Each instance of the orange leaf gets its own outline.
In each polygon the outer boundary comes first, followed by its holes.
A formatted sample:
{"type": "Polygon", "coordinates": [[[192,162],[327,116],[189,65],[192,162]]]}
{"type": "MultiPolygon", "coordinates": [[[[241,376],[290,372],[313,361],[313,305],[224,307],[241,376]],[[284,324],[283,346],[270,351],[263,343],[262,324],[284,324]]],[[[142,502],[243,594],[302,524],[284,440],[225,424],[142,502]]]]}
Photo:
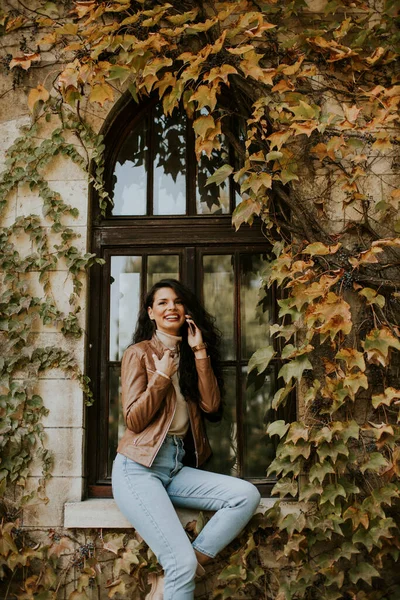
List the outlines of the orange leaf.
{"type": "Polygon", "coordinates": [[[283,131],[279,131],[274,133],[266,138],[270,141],[271,147],[272,150],[275,147],[279,150],[286,141],[293,135],[291,131],[287,130],[283,131]]]}
{"type": "Polygon", "coordinates": [[[283,93],[287,91],[294,91],[294,86],[293,84],[290,80],[282,79],[270,90],[273,92],[283,93]]]}
{"type": "Polygon", "coordinates": [[[20,57],[16,57],[11,60],[10,65],[10,69],[11,69],[17,66],[21,67],[22,69],[27,70],[30,68],[32,62],[38,62],[42,59],[39,53],[28,53],[20,57]]]}
{"type": "Polygon", "coordinates": [[[36,103],[41,101],[46,102],[50,97],[49,93],[43,85],[39,84],[38,86],[30,91],[28,98],[28,106],[31,112],[33,112],[35,107],[36,103]]]}
{"type": "Polygon", "coordinates": [[[315,121],[306,121],[302,123],[293,123],[290,127],[290,128],[295,130],[295,135],[298,135],[305,134],[309,137],[314,130],[317,129],[318,125],[315,121]]]}
{"type": "Polygon", "coordinates": [[[303,55],[298,61],[291,65],[280,65],[278,68],[278,72],[280,72],[286,75],[294,75],[299,69],[303,62],[305,57],[303,55]]]}

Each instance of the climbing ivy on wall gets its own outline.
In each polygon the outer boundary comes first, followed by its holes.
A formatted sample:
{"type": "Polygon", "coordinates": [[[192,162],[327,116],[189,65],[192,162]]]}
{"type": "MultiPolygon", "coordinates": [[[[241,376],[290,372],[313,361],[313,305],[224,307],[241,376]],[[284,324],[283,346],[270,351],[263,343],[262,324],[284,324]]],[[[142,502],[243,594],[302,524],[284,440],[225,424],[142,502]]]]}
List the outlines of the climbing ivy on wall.
{"type": "MultiPolygon", "coordinates": [[[[255,520],[226,563],[213,597],[230,598],[242,590],[256,597],[378,600],[398,598],[400,430],[399,349],[400,241],[398,153],[399,143],[399,16],[395,1],[304,1],[162,2],[144,0],[40,2],[32,9],[15,0],[0,15],[4,49],[9,35],[20,40],[20,51],[3,55],[3,68],[17,89],[46,55],[53,59],[57,73],[34,84],[26,97],[33,123],[8,151],[8,161],[0,183],[0,204],[5,208],[10,192],[24,182],[38,191],[59,243],[51,248],[39,216],[22,217],[1,232],[3,284],[2,301],[2,342],[6,351],[1,376],[6,393],[1,397],[5,459],[0,465],[3,487],[16,481],[23,489],[32,448],[42,436],[43,401],[31,393],[31,383],[40,371],[57,365],[73,372],[89,395],[86,378],[78,370],[70,354],[53,348],[26,352],[34,318],[57,324],[67,337],[82,334],[78,321],[81,272],[97,260],[92,254],[81,256],[74,244],[74,232],[63,224],[63,214],[76,214],[46,182],[41,169],[60,152],[87,169],[103,210],[109,201],[102,185],[102,140],[89,129],[85,113],[97,105],[107,109],[127,89],[136,102],[151,94],[159,97],[166,115],[181,107],[192,120],[198,158],[219,149],[226,135],[239,157],[239,165],[225,164],[209,178],[208,185],[218,185],[231,176],[240,188],[242,199],[233,216],[234,226],[262,226],[272,258],[264,274],[264,288],[273,285],[282,290],[278,320],[269,327],[273,343],[256,350],[248,369],[262,374],[272,358],[280,358],[279,385],[272,404],[275,409],[298,393],[298,422],[274,421],[266,432],[279,440],[277,455],[268,472],[279,477],[273,494],[301,500],[297,511],[287,512],[279,505],[255,520]],[[74,282],[70,314],[62,315],[47,294],[48,273],[60,258],[65,259],[74,282]],[[39,270],[44,294],[41,299],[29,296],[23,273],[39,270]],[[41,122],[54,112],[60,115],[60,127],[40,143],[36,135],[41,122]],[[36,248],[30,256],[21,256],[12,239],[23,230],[36,248]],[[84,158],[63,136],[70,130],[85,149],[84,158]],[[229,127],[236,117],[248,123],[243,137],[229,127]],[[17,368],[29,371],[25,384],[13,377],[17,368]],[[267,557],[271,547],[276,562],[267,557]]],[[[114,550],[125,578],[110,583],[109,597],[124,592],[126,576],[135,578],[134,562],[122,561],[129,542],[120,538],[114,550]]],[[[6,575],[19,565],[10,541],[14,530],[7,526],[1,551],[6,575]]],[[[56,593],[57,582],[38,578],[25,593],[33,597],[56,593]]],[[[84,598],[93,575],[83,578],[70,600],[84,598]]],[[[84,555],[82,569],[92,568],[84,555]]],[[[44,449],[46,475],[50,459],[44,449]]]]}

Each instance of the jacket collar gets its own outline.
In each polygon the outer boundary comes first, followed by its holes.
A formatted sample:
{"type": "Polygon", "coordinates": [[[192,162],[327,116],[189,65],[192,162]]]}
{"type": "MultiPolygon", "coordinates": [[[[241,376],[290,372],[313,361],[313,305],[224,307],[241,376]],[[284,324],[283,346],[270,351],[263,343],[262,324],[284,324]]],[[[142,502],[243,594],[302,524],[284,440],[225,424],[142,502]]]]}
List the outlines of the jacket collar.
{"type": "Polygon", "coordinates": [[[154,333],[149,343],[151,348],[155,351],[155,353],[159,359],[163,357],[165,347],[162,343],[158,336],[154,333]]]}

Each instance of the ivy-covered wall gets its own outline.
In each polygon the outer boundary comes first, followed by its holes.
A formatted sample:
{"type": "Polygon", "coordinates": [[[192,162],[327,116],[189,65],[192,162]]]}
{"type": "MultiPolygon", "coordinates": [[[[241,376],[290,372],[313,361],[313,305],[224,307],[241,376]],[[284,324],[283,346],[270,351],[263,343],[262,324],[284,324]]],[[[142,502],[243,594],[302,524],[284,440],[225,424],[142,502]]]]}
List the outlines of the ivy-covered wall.
{"type": "MultiPolygon", "coordinates": [[[[192,120],[198,156],[219,148],[225,116],[247,119],[247,137],[243,140],[224,130],[242,158],[240,166],[224,165],[209,183],[219,183],[232,175],[241,186],[242,201],[232,219],[237,228],[260,218],[268,246],[274,249],[263,283],[283,288],[278,317],[270,332],[283,343],[258,349],[249,366],[262,374],[273,357],[281,358],[278,389],[272,402],[276,408],[297,393],[298,418],[292,425],[279,420],[269,426],[268,435],[280,437],[276,459],[268,471],[279,478],[273,495],[296,500],[295,505],[263,511],[210,571],[210,583],[199,585],[198,597],[235,598],[394,600],[399,597],[398,563],[400,555],[399,350],[400,249],[398,207],[400,195],[399,154],[399,13],[395,2],[325,1],[153,2],[149,0],[30,2],[3,0],[0,12],[0,165],[0,273],[0,395],[0,489],[3,496],[0,535],[0,578],[3,597],[82,600],[92,597],[144,597],[148,572],[158,568],[152,554],[132,532],[63,528],[73,502],[81,502],[84,483],[85,407],[93,401],[85,371],[88,271],[96,260],[87,245],[90,225],[89,186],[94,186],[102,208],[109,200],[103,188],[102,126],[123,92],[129,92],[137,102],[151,93],[159,94],[166,114],[181,103],[192,120]],[[226,89],[235,100],[235,115],[221,92],[226,89]]],[[[188,529],[195,536],[205,516],[200,514],[188,529]]]]}

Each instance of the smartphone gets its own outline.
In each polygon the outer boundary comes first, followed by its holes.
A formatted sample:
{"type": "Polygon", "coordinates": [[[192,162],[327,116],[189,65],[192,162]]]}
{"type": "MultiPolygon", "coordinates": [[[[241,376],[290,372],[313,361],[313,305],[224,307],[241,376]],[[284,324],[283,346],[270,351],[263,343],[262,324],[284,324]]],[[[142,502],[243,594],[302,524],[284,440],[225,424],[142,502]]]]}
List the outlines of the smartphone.
{"type": "MultiPolygon", "coordinates": [[[[191,335],[195,336],[196,329],[193,323],[189,322],[187,322],[189,331],[190,331],[191,335]]],[[[192,316],[188,310],[185,310],[185,314],[192,318],[192,316]]]]}

